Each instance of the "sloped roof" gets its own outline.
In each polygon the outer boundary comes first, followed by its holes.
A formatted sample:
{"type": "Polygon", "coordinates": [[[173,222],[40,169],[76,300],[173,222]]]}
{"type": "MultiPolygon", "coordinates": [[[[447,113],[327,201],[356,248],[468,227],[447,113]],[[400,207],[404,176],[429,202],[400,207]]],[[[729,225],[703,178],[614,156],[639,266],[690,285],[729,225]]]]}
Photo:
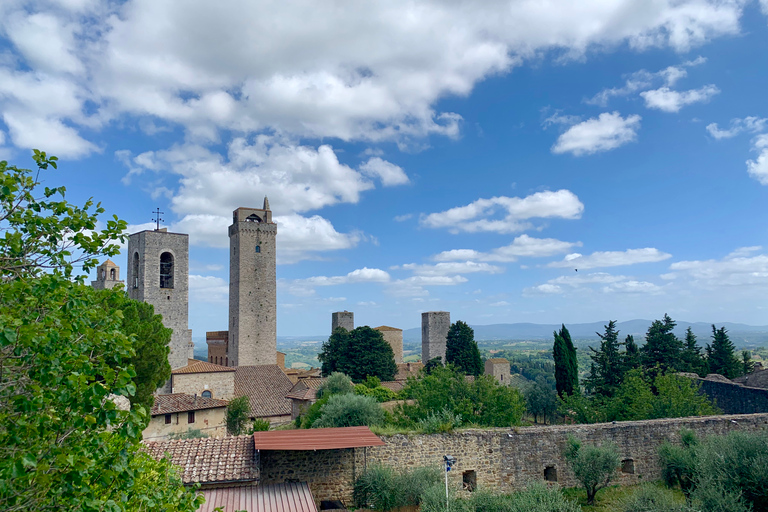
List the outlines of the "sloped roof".
{"type": "Polygon", "coordinates": [[[325,428],[319,428],[292,430],[282,430],[255,432],[253,436],[256,450],[283,450],[287,451],[336,449],[385,445],[385,443],[366,426],[357,427],[325,428]]]}
{"type": "Polygon", "coordinates": [[[308,379],[303,379],[294,384],[286,396],[287,399],[310,400],[315,400],[316,398],[317,390],[321,387],[325,380],[326,379],[313,378],[308,379]]]}
{"type": "Polygon", "coordinates": [[[291,415],[291,401],[285,397],[294,385],[278,365],[258,365],[256,366],[242,366],[236,367],[234,388],[236,396],[248,396],[250,404],[252,417],[291,415]]]}
{"type": "Polygon", "coordinates": [[[504,358],[491,358],[486,360],[486,362],[490,362],[493,364],[509,364],[508,360],[504,358]]]}
{"type": "Polygon", "coordinates": [[[152,416],[182,412],[225,407],[228,405],[228,401],[218,399],[199,396],[195,396],[183,393],[174,393],[176,394],[156,395],[150,412],[152,416]]]}
{"type": "Polygon", "coordinates": [[[410,376],[417,376],[420,371],[424,366],[424,364],[420,362],[414,362],[410,363],[401,363],[397,364],[398,370],[394,380],[406,380],[410,376]]]}
{"type": "Polygon", "coordinates": [[[247,435],[219,438],[200,438],[158,441],[145,443],[145,450],[154,458],[160,460],[166,453],[172,464],[181,468],[181,476],[184,483],[242,482],[258,480],[259,474],[258,462],[252,437],[247,435]]]}
{"type": "Polygon", "coordinates": [[[250,512],[318,512],[315,503],[307,482],[300,483],[286,483],[266,485],[229,487],[225,488],[203,489],[202,492],[205,497],[205,502],[196,512],[213,512],[219,506],[223,512],[233,512],[243,510],[250,512]]]}
{"type": "Polygon", "coordinates": [[[374,330],[381,331],[401,331],[403,330],[398,328],[387,326],[381,325],[383,326],[375,327],[374,330]]]}
{"type": "Polygon", "coordinates": [[[172,371],[173,375],[183,374],[202,373],[225,372],[230,372],[235,371],[235,367],[229,367],[212,363],[205,361],[196,361],[196,362],[188,364],[187,366],[176,369],[172,371]]]}
{"type": "Polygon", "coordinates": [[[396,392],[402,390],[405,385],[405,382],[401,380],[402,381],[384,381],[380,383],[381,386],[391,390],[391,391],[396,392]]]}

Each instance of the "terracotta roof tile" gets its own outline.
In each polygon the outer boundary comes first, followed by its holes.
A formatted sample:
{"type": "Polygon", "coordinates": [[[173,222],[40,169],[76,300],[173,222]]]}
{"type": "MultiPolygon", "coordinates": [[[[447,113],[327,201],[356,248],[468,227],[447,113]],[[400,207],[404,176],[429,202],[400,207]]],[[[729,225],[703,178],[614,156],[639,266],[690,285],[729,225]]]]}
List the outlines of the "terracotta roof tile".
{"type": "Polygon", "coordinates": [[[195,363],[191,363],[184,367],[179,368],[172,371],[173,375],[180,374],[200,373],[223,372],[235,371],[235,367],[230,367],[219,365],[204,361],[196,361],[195,363]]]}
{"type": "Polygon", "coordinates": [[[181,393],[176,394],[156,395],[154,399],[154,403],[151,409],[151,416],[181,412],[226,407],[229,401],[199,396],[196,397],[192,395],[181,393]]]}
{"type": "Polygon", "coordinates": [[[259,476],[258,461],[252,436],[245,435],[220,438],[201,438],[145,442],[145,449],[154,458],[160,460],[166,453],[172,464],[181,468],[181,476],[184,483],[242,482],[258,480],[259,476]]]}
{"type": "Polygon", "coordinates": [[[507,359],[503,358],[491,358],[486,360],[488,361],[486,362],[490,362],[494,364],[504,363],[509,364],[509,362],[507,359]]]}
{"type": "Polygon", "coordinates": [[[374,330],[381,331],[402,331],[402,329],[381,325],[383,326],[375,327],[374,330]]]}
{"type": "Polygon", "coordinates": [[[291,415],[291,401],[285,397],[294,385],[278,365],[260,365],[256,366],[241,366],[236,368],[235,377],[235,396],[248,396],[250,403],[252,417],[291,415]]]}
{"type": "Polygon", "coordinates": [[[384,381],[380,383],[381,386],[391,390],[391,391],[396,392],[402,390],[405,385],[405,382],[401,380],[402,381],[384,381]]]}

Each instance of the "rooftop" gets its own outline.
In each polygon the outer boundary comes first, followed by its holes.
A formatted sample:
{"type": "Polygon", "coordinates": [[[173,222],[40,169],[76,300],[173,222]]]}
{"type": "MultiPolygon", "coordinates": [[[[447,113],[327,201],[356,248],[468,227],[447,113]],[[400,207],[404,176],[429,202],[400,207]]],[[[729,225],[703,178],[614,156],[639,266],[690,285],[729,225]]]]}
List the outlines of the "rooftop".
{"type": "Polygon", "coordinates": [[[199,396],[195,396],[183,393],[174,393],[176,394],[156,395],[150,412],[152,417],[153,416],[182,412],[225,407],[229,404],[227,401],[218,399],[199,396]]]}
{"type": "Polygon", "coordinates": [[[191,363],[184,367],[179,368],[172,371],[172,375],[184,374],[201,373],[224,372],[231,372],[235,371],[235,367],[229,367],[215,364],[204,361],[199,361],[195,360],[195,362],[191,363]]]}
{"type": "Polygon", "coordinates": [[[307,483],[302,482],[252,486],[245,486],[209,489],[202,490],[205,497],[205,503],[199,508],[197,512],[214,512],[216,508],[221,507],[222,512],[230,512],[240,510],[246,510],[250,512],[317,512],[317,508],[307,483]]]}
{"type": "Polygon", "coordinates": [[[292,382],[285,374],[278,365],[260,365],[256,366],[241,366],[236,368],[234,385],[236,396],[248,396],[250,404],[252,417],[282,416],[291,414],[291,402],[286,397],[293,386],[292,382]]]}
{"type": "Polygon", "coordinates": [[[258,462],[252,437],[247,435],[218,438],[202,438],[158,441],[145,443],[145,449],[154,458],[160,460],[166,453],[172,464],[181,468],[181,476],[184,483],[244,482],[257,480],[259,475],[258,462]]]}
{"type": "Polygon", "coordinates": [[[402,329],[392,327],[388,326],[378,326],[380,327],[375,327],[374,330],[381,331],[402,331],[402,329]]]}
{"type": "Polygon", "coordinates": [[[505,364],[509,364],[509,362],[507,359],[503,358],[491,358],[486,360],[486,362],[490,362],[494,364],[498,364],[501,363],[505,364]]]}
{"type": "Polygon", "coordinates": [[[256,450],[320,450],[350,448],[386,445],[381,439],[371,432],[367,426],[359,427],[323,428],[292,430],[283,430],[256,432],[253,435],[256,450]]]}
{"type": "Polygon", "coordinates": [[[398,371],[395,377],[395,380],[406,380],[410,376],[417,376],[420,371],[424,366],[424,364],[420,362],[414,362],[412,363],[401,363],[397,364],[398,371]]]}

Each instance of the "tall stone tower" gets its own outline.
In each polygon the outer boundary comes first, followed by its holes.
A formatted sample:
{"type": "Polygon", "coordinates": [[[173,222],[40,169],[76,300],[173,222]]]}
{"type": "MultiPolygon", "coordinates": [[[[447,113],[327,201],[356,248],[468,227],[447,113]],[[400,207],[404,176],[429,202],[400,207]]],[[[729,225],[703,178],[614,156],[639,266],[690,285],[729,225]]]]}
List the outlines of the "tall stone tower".
{"type": "Polygon", "coordinates": [[[98,266],[96,280],[91,282],[92,287],[95,289],[110,289],[117,285],[124,283],[119,278],[119,266],[107,258],[107,260],[98,266]]]}
{"type": "Polygon", "coordinates": [[[156,230],[149,230],[131,234],[128,240],[128,257],[127,290],[130,298],[152,304],[156,314],[162,315],[164,325],[173,330],[170,345],[169,362],[173,370],[185,366],[192,348],[191,331],[188,327],[188,294],[189,280],[188,235],[168,232],[163,228],[156,230]]]}
{"type": "Polygon", "coordinates": [[[354,312],[344,311],[342,312],[332,312],[332,328],[331,332],[335,331],[336,328],[341,327],[345,328],[348,332],[354,330],[354,312]]]}
{"type": "Polygon", "coordinates": [[[441,357],[442,364],[445,364],[445,360],[447,337],[448,332],[451,324],[450,319],[450,313],[442,311],[422,312],[422,362],[425,364],[430,360],[436,357],[441,357]]]}
{"type": "Polygon", "coordinates": [[[272,220],[272,214],[265,196],[263,209],[239,208],[233,212],[233,224],[229,227],[230,247],[230,279],[228,361],[230,366],[245,366],[269,364],[276,364],[276,240],[277,226],[272,220]]]}

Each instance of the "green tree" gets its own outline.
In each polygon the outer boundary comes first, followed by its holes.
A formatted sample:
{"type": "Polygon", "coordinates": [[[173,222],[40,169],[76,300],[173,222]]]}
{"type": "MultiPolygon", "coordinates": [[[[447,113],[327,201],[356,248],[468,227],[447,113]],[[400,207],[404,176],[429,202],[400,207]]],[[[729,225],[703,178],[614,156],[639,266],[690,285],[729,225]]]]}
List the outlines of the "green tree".
{"type": "Polygon", "coordinates": [[[171,338],[172,330],[163,325],[161,316],[154,314],[154,307],[150,304],[133,300],[125,296],[121,304],[117,306],[123,315],[121,329],[124,334],[131,336],[135,353],[127,362],[133,366],[136,373],[134,381],[136,385],[136,394],[130,398],[132,404],[142,405],[146,410],[150,410],[154,401],[153,393],[171,377],[171,368],[168,362],[169,344],[171,338]]]}
{"type": "Polygon", "coordinates": [[[681,361],[682,343],[675,335],[673,331],[676,324],[666,313],[662,320],[655,320],[649,328],[646,335],[646,343],[641,349],[642,358],[643,364],[646,369],[652,369],[658,367],[663,371],[671,370],[678,371],[681,366],[681,361]]]}
{"type": "Polygon", "coordinates": [[[250,404],[248,396],[241,396],[231,400],[227,406],[226,411],[226,420],[227,432],[231,435],[241,435],[246,429],[250,414],[250,404]]]}
{"type": "Polygon", "coordinates": [[[587,496],[587,504],[593,505],[597,491],[609,485],[615,476],[620,463],[620,458],[614,443],[605,443],[601,446],[583,446],[579,440],[570,437],[564,454],[576,478],[586,490],[587,496]]]}
{"type": "Polygon", "coordinates": [[[576,351],[571,339],[569,332],[563,323],[560,331],[554,331],[554,337],[553,356],[555,364],[555,376],[557,393],[561,397],[572,395],[579,390],[578,375],[578,365],[576,351]]]}
{"type": "Polygon", "coordinates": [[[450,326],[447,336],[446,343],[446,364],[453,364],[459,369],[467,375],[477,376],[483,374],[483,364],[477,344],[474,338],[474,331],[468,324],[462,321],[458,321],[450,326]]]}
{"type": "Polygon", "coordinates": [[[754,363],[751,356],[751,352],[747,350],[742,350],[742,374],[746,375],[754,371],[754,363]]]}
{"type": "Polygon", "coordinates": [[[603,334],[597,333],[601,341],[599,350],[590,347],[592,363],[590,374],[586,381],[587,388],[593,393],[608,397],[612,397],[622,380],[625,368],[623,358],[619,350],[620,346],[618,338],[619,332],[615,329],[616,321],[609,321],[608,325],[604,326],[605,330],[603,334]]]}
{"type": "Polygon", "coordinates": [[[323,408],[319,419],[312,424],[313,428],[364,426],[380,425],[384,423],[385,413],[373,397],[351,394],[338,394],[331,396],[323,408]]]}
{"type": "Polygon", "coordinates": [[[734,353],[735,349],[727,334],[725,327],[718,329],[712,324],[713,338],[712,344],[706,346],[707,358],[710,372],[722,375],[730,379],[737,377],[741,374],[742,365],[736,357],[734,353]]]}
{"type": "Polygon", "coordinates": [[[653,411],[655,398],[650,385],[644,378],[640,370],[633,370],[628,373],[612,399],[608,403],[606,407],[607,411],[606,418],[609,421],[617,421],[640,420],[651,418],[653,411]]]}
{"type": "Polygon", "coordinates": [[[624,349],[623,359],[624,373],[641,367],[640,354],[639,348],[632,335],[627,335],[624,342],[624,349]]]}
{"type": "Polygon", "coordinates": [[[546,384],[543,379],[539,379],[534,383],[526,388],[523,393],[525,398],[527,411],[534,417],[534,422],[537,423],[540,416],[546,425],[547,420],[553,420],[557,411],[558,404],[556,391],[546,384]]]}
{"type": "Polygon", "coordinates": [[[681,357],[680,371],[694,373],[703,376],[707,374],[706,362],[702,356],[701,349],[698,345],[696,336],[694,334],[690,325],[686,330],[681,357]]]}
{"type": "Polygon", "coordinates": [[[325,380],[317,391],[317,397],[319,398],[336,394],[346,394],[354,392],[354,385],[349,377],[343,373],[339,372],[332,372],[325,380]]]}
{"type": "MultiPolygon", "coordinates": [[[[125,223],[116,219],[108,221],[104,230],[95,230],[101,206],[91,211],[90,199],[82,208],[66,203],[63,187],[46,188],[39,198],[38,182],[31,171],[0,162],[0,216],[4,230],[0,243],[0,407],[0,510],[38,511],[47,510],[117,511],[155,508],[173,511],[195,511],[202,502],[193,491],[186,489],[167,462],[155,462],[139,452],[142,431],[149,420],[143,406],[126,411],[117,408],[116,397],[131,397],[136,391],[134,370],[129,361],[135,356],[132,340],[122,332],[122,291],[99,292],[82,284],[88,272],[98,263],[98,256],[117,254],[125,223]],[[76,272],[78,262],[84,273],[76,272]]],[[[34,156],[39,172],[56,166],[56,159],[36,150],[34,156]]]]}
{"type": "Polygon", "coordinates": [[[654,386],[657,391],[651,418],[670,418],[713,415],[720,413],[705,396],[699,393],[700,385],[688,378],[673,374],[657,375],[654,381],[654,386]]]}
{"type": "Polygon", "coordinates": [[[384,381],[392,380],[397,372],[397,367],[391,346],[384,339],[382,333],[367,326],[362,326],[349,331],[343,328],[337,328],[327,342],[323,344],[318,360],[322,363],[322,369],[323,375],[329,375],[334,372],[341,372],[347,375],[355,382],[361,382],[369,376],[375,376],[384,381]]]}

